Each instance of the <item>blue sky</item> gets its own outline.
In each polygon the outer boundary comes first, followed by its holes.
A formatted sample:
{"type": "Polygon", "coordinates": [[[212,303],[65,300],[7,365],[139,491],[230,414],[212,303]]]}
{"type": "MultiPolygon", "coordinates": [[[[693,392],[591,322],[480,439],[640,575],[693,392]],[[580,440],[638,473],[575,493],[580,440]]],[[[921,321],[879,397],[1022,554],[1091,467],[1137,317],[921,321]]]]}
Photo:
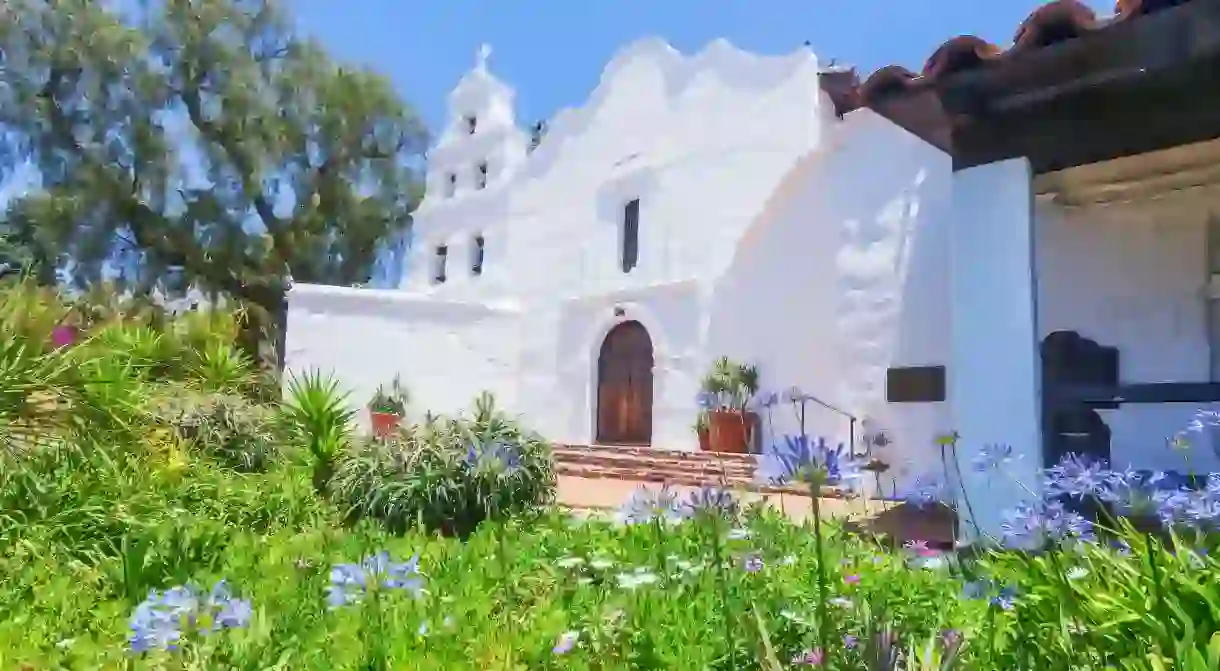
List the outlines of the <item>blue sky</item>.
{"type": "MultiPolygon", "coordinates": [[[[518,121],[523,125],[552,117],[560,108],[582,105],[598,81],[603,67],[619,48],[640,37],[660,36],[687,54],[722,36],[741,48],[765,54],[785,54],[809,41],[818,57],[858,66],[864,74],[892,62],[917,70],[942,41],[959,34],[973,34],[1007,46],[1021,21],[1044,0],[572,0],[283,0],[296,17],[300,28],[321,41],[339,60],[368,66],[389,77],[431,130],[439,128],[444,120],[446,95],[473,62],[480,43],[492,45],[491,70],[517,89],[518,121]]],[[[29,186],[35,174],[27,169],[0,186],[0,206],[29,186]]],[[[1113,0],[1085,0],[1098,11],[1109,14],[1113,0]]]]}
{"type": "MultiPolygon", "coordinates": [[[[465,70],[472,66],[479,43],[487,42],[494,48],[490,63],[494,72],[518,90],[518,119],[523,125],[552,117],[561,107],[581,105],[597,82],[604,64],[625,44],[645,36],[661,36],[685,53],[721,36],[742,48],[768,54],[787,53],[808,40],[819,57],[859,66],[865,72],[893,62],[918,70],[928,55],[947,38],[961,34],[973,34],[1007,46],[1019,24],[1041,0],[543,0],[288,0],[303,30],[323,41],[339,59],[368,65],[390,77],[431,128],[438,128],[444,117],[445,96],[465,70]]],[[[1114,1],[1086,0],[1099,12],[1110,13],[1114,1]]]]}

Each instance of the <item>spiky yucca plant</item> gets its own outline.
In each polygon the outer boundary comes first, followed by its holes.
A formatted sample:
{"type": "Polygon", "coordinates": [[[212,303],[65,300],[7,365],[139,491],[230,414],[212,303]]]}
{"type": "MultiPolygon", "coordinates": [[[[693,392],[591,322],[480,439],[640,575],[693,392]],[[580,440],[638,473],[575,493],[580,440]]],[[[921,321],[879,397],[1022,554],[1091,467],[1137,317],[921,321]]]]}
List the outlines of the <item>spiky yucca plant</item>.
{"type": "Polygon", "coordinates": [[[348,393],[342,391],[337,380],[332,376],[315,371],[309,371],[301,375],[292,377],[288,384],[288,397],[283,408],[284,415],[291,431],[303,441],[311,460],[312,480],[319,494],[325,492],[334,473],[337,458],[348,444],[352,430],[351,423],[355,414],[348,402],[348,393]]]}

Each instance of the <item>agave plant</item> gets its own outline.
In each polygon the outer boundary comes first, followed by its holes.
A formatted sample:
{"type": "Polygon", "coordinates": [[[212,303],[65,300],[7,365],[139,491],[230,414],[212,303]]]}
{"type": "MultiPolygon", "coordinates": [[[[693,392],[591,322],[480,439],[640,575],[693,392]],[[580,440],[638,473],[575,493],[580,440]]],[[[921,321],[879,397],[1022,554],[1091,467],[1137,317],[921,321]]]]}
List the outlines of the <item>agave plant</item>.
{"type": "Polygon", "coordinates": [[[324,376],[316,371],[310,371],[300,376],[295,376],[288,382],[288,398],[284,406],[284,414],[290,426],[304,441],[312,461],[313,485],[320,492],[326,491],[334,471],[336,459],[346,446],[351,435],[351,422],[355,414],[348,403],[348,394],[342,391],[337,380],[332,376],[324,376]]]}
{"type": "Polygon", "coordinates": [[[205,391],[224,393],[242,393],[251,387],[255,380],[255,367],[251,358],[231,344],[224,342],[213,342],[193,354],[193,360],[189,366],[189,375],[205,391]]]}

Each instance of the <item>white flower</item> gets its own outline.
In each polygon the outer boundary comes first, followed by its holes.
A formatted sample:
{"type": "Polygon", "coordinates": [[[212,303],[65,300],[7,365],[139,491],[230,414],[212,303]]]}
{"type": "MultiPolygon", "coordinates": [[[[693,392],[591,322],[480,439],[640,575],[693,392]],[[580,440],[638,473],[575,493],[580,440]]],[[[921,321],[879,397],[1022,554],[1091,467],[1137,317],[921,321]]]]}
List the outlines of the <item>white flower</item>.
{"type": "Polygon", "coordinates": [[[1083,567],[1077,566],[1070,569],[1066,572],[1066,578],[1073,581],[1082,579],[1089,575],[1089,570],[1083,567]]]}
{"type": "Polygon", "coordinates": [[[656,575],[643,569],[638,569],[634,572],[630,573],[621,573],[616,577],[619,587],[625,589],[633,590],[640,587],[650,585],[656,583],[660,578],[656,575]]]}

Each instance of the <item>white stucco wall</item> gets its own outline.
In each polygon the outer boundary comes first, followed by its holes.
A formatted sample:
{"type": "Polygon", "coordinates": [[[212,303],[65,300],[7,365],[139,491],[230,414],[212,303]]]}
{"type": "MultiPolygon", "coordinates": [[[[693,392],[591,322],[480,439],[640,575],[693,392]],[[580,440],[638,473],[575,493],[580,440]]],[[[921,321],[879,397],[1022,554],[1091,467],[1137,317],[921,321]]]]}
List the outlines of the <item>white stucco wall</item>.
{"type": "Polygon", "coordinates": [[[817,61],[805,47],[785,56],[756,56],[718,40],[694,55],[682,55],[660,40],[646,39],[625,47],[609,64],[586,105],[557,115],[539,149],[527,155],[519,151],[524,134],[503,127],[506,89],[478,71],[464,79],[451,103],[455,115],[491,108],[492,129],[469,135],[455,116],[429,158],[430,192],[416,215],[409,265],[399,298],[371,300],[303,286],[290,295],[288,368],[319,367],[350,377],[364,396],[398,370],[426,410],[452,411],[483,387],[498,391],[504,403],[552,439],[588,443],[594,434],[596,356],[605,335],[616,322],[635,318],[647,327],[655,348],[653,446],[695,450],[694,422],[699,378],[714,354],[706,354],[707,304],[714,282],[732,260],[741,235],[758,220],[777,185],[818,144],[828,116],[821,105],[817,61]],[[623,206],[640,198],[639,263],[630,273],[622,273],[619,254],[623,206]],[[470,170],[486,156],[518,156],[492,171],[486,189],[473,188],[470,170]],[[447,282],[432,282],[434,251],[441,243],[448,247],[447,282]],[[472,241],[481,234],[486,244],[482,275],[469,272],[472,241]],[[450,173],[459,175],[455,197],[438,195],[450,173]],[[476,309],[487,302],[512,303],[517,311],[476,309]],[[362,343],[379,343],[375,353],[362,343]]]}
{"type": "MultiPolygon", "coordinates": [[[[1206,195],[1188,192],[1145,202],[1066,209],[1044,202],[1037,207],[1041,336],[1060,330],[1073,330],[1103,345],[1120,347],[1120,374],[1123,382],[1205,382],[1210,378],[1209,349],[1203,288],[1207,280],[1206,234],[1208,207],[1206,195]]],[[[1193,403],[1146,405],[1131,404],[1100,412],[1112,431],[1112,457],[1117,467],[1188,470],[1181,457],[1166,448],[1166,439],[1188,423],[1202,405],[1193,403]]],[[[1220,460],[1206,437],[1190,456],[1190,468],[1202,471],[1220,471],[1220,460]]]]}
{"type": "Polygon", "coordinates": [[[473,400],[484,390],[494,393],[503,408],[513,413],[522,410],[516,395],[522,339],[522,318],[515,306],[491,306],[421,299],[395,291],[300,285],[290,291],[286,357],[287,378],[312,370],[336,376],[354,408],[364,408],[379,384],[389,385],[397,374],[410,393],[409,415],[419,419],[427,411],[452,414],[470,410],[473,400]]]}
{"type": "Polygon", "coordinates": [[[956,483],[962,537],[974,541],[1001,538],[1010,509],[1034,497],[1040,487],[1043,446],[1041,424],[1041,358],[1038,348],[1037,301],[1036,227],[1031,165],[1027,159],[1018,157],[954,172],[949,217],[949,364],[947,375],[951,427],[957,435],[952,482],[956,483]],[[996,445],[1009,445],[1014,457],[999,474],[973,468],[978,452],[996,445]]]}
{"type": "MultiPolygon", "coordinates": [[[[431,180],[452,170],[461,175],[457,197],[428,197],[417,218],[407,278],[398,292],[298,286],[290,295],[287,365],[290,373],[312,368],[336,372],[361,406],[377,386],[400,374],[415,397],[414,411],[460,412],[484,389],[497,394],[502,405],[554,440],[583,444],[594,437],[597,353],[606,333],[619,321],[638,320],[647,328],[654,345],[653,446],[693,450],[698,380],[719,355],[759,364],[766,389],[798,387],[853,414],[894,441],[884,452],[900,481],[941,471],[935,436],[954,429],[947,404],[890,404],[885,401],[885,372],[888,367],[945,364],[952,379],[950,256],[953,174],[947,156],[865,109],[834,120],[819,94],[816,59],[804,48],[788,56],[758,57],[716,41],[696,55],[684,56],[656,39],[630,45],[611,61],[586,105],[554,118],[542,146],[528,155],[501,99],[491,104],[493,127],[471,140],[450,123],[431,180]],[[639,265],[628,274],[619,268],[622,207],[634,197],[641,199],[639,265]],[[440,243],[449,246],[448,282],[432,284],[432,251],[440,243]],[[486,190],[470,187],[470,169],[486,156],[494,164],[486,190]],[[481,234],[486,242],[482,276],[469,274],[472,240],[481,234]]],[[[1209,375],[1205,314],[1198,292],[1206,278],[1203,206],[1173,196],[1156,204],[1063,211],[1042,203],[1035,221],[1039,336],[1064,328],[1121,348],[1124,381],[1202,381],[1209,375]]],[[[1197,410],[1193,405],[1160,405],[1107,411],[1117,466],[1182,468],[1163,441],[1197,410]]],[[[833,413],[810,405],[807,421],[812,433],[846,441],[849,423],[833,413]]],[[[768,440],[796,429],[790,408],[774,411],[768,440]]],[[[1220,461],[1210,449],[1191,457],[1196,469],[1216,470],[1220,461]]],[[[466,90],[453,99],[455,115],[483,103],[466,90]]]]}
{"type": "MultiPolygon", "coordinates": [[[[817,62],[807,48],[777,58],[746,53],[719,39],[694,55],[682,55],[661,40],[647,38],[624,48],[608,65],[585,106],[560,113],[549,126],[544,142],[510,174],[497,176],[484,191],[465,189],[452,199],[428,197],[418,214],[406,289],[437,295],[483,296],[504,292],[529,300],[560,300],[716,275],[728,261],[739,237],[798,158],[817,145],[821,127],[817,62]],[[623,274],[619,260],[623,206],[631,199],[640,198],[639,266],[623,274]],[[483,276],[471,278],[467,266],[469,240],[479,232],[485,236],[489,248],[483,276]],[[449,245],[451,278],[441,286],[431,283],[431,257],[439,244],[449,245]]],[[[463,154],[454,162],[465,166],[474,159],[463,154]]]]}
{"type": "MultiPolygon", "coordinates": [[[[886,404],[885,373],[889,366],[944,364],[948,358],[946,211],[951,170],[947,156],[866,109],[833,124],[822,148],[806,156],[777,189],[764,214],[756,218],[713,294],[704,356],[724,355],[758,364],[764,388],[782,391],[793,385],[862,419],[896,441],[884,451],[895,467],[891,475],[903,480],[940,468],[933,437],[947,428],[945,404],[886,404]]],[[[805,421],[812,434],[847,442],[850,422],[834,412],[809,405],[805,421]]],[[[783,405],[772,412],[769,434],[779,437],[797,429],[793,408],[783,405]]]]}

